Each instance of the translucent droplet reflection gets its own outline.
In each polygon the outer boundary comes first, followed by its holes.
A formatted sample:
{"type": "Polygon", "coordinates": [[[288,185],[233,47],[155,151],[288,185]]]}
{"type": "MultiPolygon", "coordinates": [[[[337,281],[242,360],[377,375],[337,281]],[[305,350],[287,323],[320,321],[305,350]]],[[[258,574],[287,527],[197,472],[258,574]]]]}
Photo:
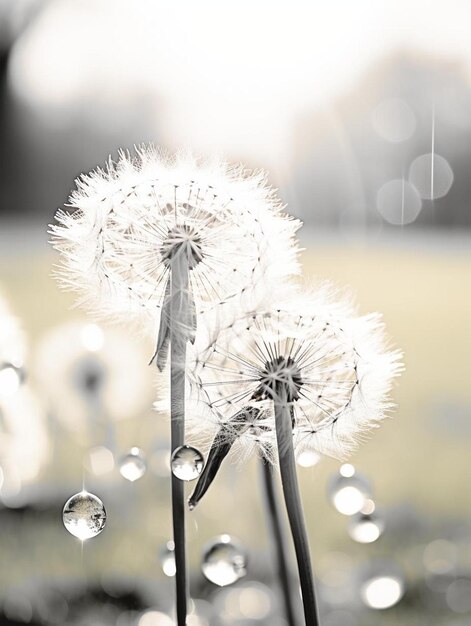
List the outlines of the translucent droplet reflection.
{"type": "Polygon", "coordinates": [[[356,542],[365,544],[375,542],[382,534],[384,530],[384,521],[376,512],[369,513],[365,513],[362,511],[352,517],[348,527],[348,532],[351,538],[356,542]]]}
{"type": "Polygon", "coordinates": [[[393,225],[404,225],[414,222],[420,213],[422,206],[421,198],[416,188],[408,181],[401,179],[395,179],[384,184],[379,190],[377,196],[377,210],[386,221],[393,225]]]}
{"type": "Polygon", "coordinates": [[[96,495],[83,491],[72,496],[65,504],[63,510],[63,522],[66,529],[73,535],[81,540],[85,540],[96,536],[104,529],[106,522],[106,512],[102,502],[96,495]]]}
{"type": "Polygon", "coordinates": [[[175,556],[175,545],[173,541],[168,541],[160,551],[159,557],[161,565],[163,571],[166,576],[171,577],[175,576],[176,571],[175,556]]]}
{"type": "Polygon", "coordinates": [[[394,143],[398,143],[409,139],[414,133],[416,126],[416,121],[414,113],[410,106],[404,100],[397,98],[392,98],[383,101],[374,110],[372,116],[372,123],[375,130],[381,137],[387,141],[394,143]]]}
{"type": "Polygon", "coordinates": [[[121,475],[128,481],[133,482],[141,478],[145,474],[147,466],[144,454],[139,448],[133,447],[121,460],[119,470],[121,475]]]}
{"type": "Polygon", "coordinates": [[[426,199],[436,199],[445,196],[451,188],[454,178],[453,170],[447,160],[443,157],[437,154],[427,153],[418,157],[412,162],[409,172],[409,181],[417,190],[421,198],[426,199]]]}
{"type": "Polygon", "coordinates": [[[296,461],[299,466],[304,468],[308,468],[313,467],[319,463],[321,459],[320,455],[314,451],[310,450],[304,450],[296,454],[296,461]]]}
{"type": "Polygon", "coordinates": [[[155,610],[150,610],[143,613],[140,618],[138,622],[138,626],[174,626],[175,622],[171,619],[169,615],[155,610]]]}
{"type": "Polygon", "coordinates": [[[171,469],[174,476],[184,481],[192,481],[199,477],[203,469],[204,459],[201,453],[196,448],[186,445],[184,445],[174,450],[171,459],[171,469]]]}
{"type": "Polygon", "coordinates": [[[10,396],[17,392],[25,377],[24,370],[20,367],[18,367],[11,363],[5,362],[0,365],[0,398],[5,398],[10,396]]]}
{"type": "Polygon", "coordinates": [[[333,477],[328,487],[328,495],[331,502],[339,513],[350,516],[359,513],[363,508],[368,500],[371,496],[371,489],[368,481],[362,476],[355,473],[348,476],[340,474],[333,477]]]}
{"type": "Polygon", "coordinates": [[[239,542],[228,535],[224,534],[216,538],[207,545],[203,551],[201,568],[204,575],[209,581],[216,585],[223,587],[232,584],[241,578],[246,575],[246,555],[245,551],[239,542]]]}
{"type": "Polygon", "coordinates": [[[384,575],[382,576],[375,576],[365,581],[361,588],[361,597],[366,606],[378,610],[390,608],[398,603],[404,594],[404,583],[402,579],[395,575],[384,575]]]}

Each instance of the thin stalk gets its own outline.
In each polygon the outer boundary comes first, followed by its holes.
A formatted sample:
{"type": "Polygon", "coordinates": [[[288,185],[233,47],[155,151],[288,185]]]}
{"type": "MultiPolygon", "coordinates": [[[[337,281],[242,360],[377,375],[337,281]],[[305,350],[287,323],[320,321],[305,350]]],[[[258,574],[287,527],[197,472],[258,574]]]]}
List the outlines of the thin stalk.
{"type": "MultiPolygon", "coordinates": [[[[188,305],[188,262],[185,254],[176,254],[172,261],[171,269],[170,318],[170,386],[171,408],[171,452],[184,444],[185,428],[185,376],[187,335],[185,329],[188,305]]],[[[172,498],[173,535],[175,548],[176,582],[176,610],[178,626],[186,626],[188,586],[186,555],[184,482],[171,474],[172,498]]]]}
{"type": "Polygon", "coordinates": [[[261,457],[262,477],[268,514],[268,521],[271,528],[273,543],[275,548],[278,576],[283,598],[286,619],[289,626],[296,626],[295,610],[294,610],[286,547],[285,529],[280,514],[280,509],[274,481],[273,467],[267,460],[261,457]]]}
{"type": "Polygon", "coordinates": [[[281,477],[284,497],[296,554],[306,626],[319,626],[309,546],[303,512],[298,482],[293,444],[292,419],[292,406],[287,400],[287,389],[281,384],[274,404],[276,433],[281,477]]]}

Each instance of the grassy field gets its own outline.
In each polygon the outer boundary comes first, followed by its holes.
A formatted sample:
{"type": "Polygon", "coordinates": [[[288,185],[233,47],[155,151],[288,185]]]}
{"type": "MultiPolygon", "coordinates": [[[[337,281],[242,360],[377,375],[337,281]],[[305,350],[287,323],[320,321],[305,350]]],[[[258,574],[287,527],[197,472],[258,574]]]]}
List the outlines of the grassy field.
{"type": "MultiPolygon", "coordinates": [[[[470,429],[455,419],[456,409],[471,417],[471,298],[469,290],[471,274],[471,251],[448,249],[405,249],[315,245],[304,254],[305,279],[309,283],[318,279],[329,279],[355,293],[360,312],[383,311],[392,344],[404,350],[406,370],[393,393],[399,409],[358,452],[351,461],[373,481],[377,503],[384,508],[407,506],[428,521],[432,536],[448,520],[471,517],[471,500],[467,493],[471,467],[469,456],[470,429]],[[446,414],[436,417],[439,406],[450,406],[450,420],[446,414]]],[[[111,497],[109,508],[109,530],[97,539],[93,550],[87,546],[82,566],[77,545],[56,525],[33,529],[26,525],[3,534],[1,576],[20,581],[27,571],[31,577],[46,569],[51,576],[78,575],[106,570],[122,571],[128,574],[155,576],[157,550],[170,533],[167,482],[148,476],[133,486],[121,484],[120,496],[111,497]]],[[[190,517],[189,537],[192,542],[192,561],[196,565],[201,545],[214,533],[233,532],[256,551],[264,548],[263,516],[260,504],[255,461],[244,467],[224,466],[218,484],[190,517]]],[[[59,291],[49,276],[53,254],[17,257],[10,253],[0,262],[0,285],[29,335],[32,347],[43,331],[80,313],[70,311],[72,297],[59,291]]],[[[314,558],[321,559],[330,550],[342,550],[359,559],[388,554],[388,544],[364,547],[353,545],[345,533],[346,521],[326,502],[326,482],[339,463],[327,459],[314,468],[301,470],[303,493],[314,558]]],[[[56,463],[46,469],[42,481],[69,489],[74,476],[81,482],[81,458],[72,439],[64,439],[60,465],[56,463]]],[[[157,422],[151,412],[147,416],[123,422],[119,427],[119,440],[123,447],[140,444],[145,450],[158,432],[165,435],[167,424],[157,422]]]]}

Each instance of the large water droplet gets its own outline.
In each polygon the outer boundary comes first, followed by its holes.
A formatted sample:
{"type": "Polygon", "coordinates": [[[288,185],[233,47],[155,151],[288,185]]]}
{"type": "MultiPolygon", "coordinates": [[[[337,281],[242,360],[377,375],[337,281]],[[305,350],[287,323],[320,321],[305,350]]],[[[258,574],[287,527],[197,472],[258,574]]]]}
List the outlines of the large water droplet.
{"type": "Polygon", "coordinates": [[[171,577],[175,576],[176,571],[175,556],[175,546],[174,542],[170,540],[164,546],[160,551],[159,557],[163,572],[166,576],[171,577]]]}
{"type": "Polygon", "coordinates": [[[147,466],[143,451],[137,447],[133,447],[120,461],[120,468],[119,470],[122,476],[128,481],[133,482],[141,478],[145,474],[147,466]]]}
{"type": "Polygon", "coordinates": [[[435,199],[440,198],[446,195],[452,186],[454,178],[453,170],[446,159],[438,154],[427,153],[418,157],[412,162],[409,172],[409,180],[417,190],[422,199],[435,199]]]}
{"type": "Polygon", "coordinates": [[[232,584],[241,578],[246,575],[246,567],[247,559],[245,551],[240,542],[226,534],[224,534],[209,542],[203,551],[202,562],[202,571],[204,575],[208,580],[216,585],[223,587],[232,584]]]}
{"type": "MultiPolygon", "coordinates": [[[[336,509],[342,514],[350,516],[359,513],[364,507],[367,501],[371,496],[371,489],[369,483],[366,478],[356,473],[346,476],[341,473],[333,477],[328,487],[328,495],[331,502],[336,509]]],[[[341,469],[343,472],[344,465],[341,469]]]]}
{"type": "Polygon", "coordinates": [[[96,495],[83,491],[72,496],[65,504],[63,510],[63,522],[66,529],[73,535],[82,540],[85,540],[96,536],[104,529],[106,522],[106,512],[102,502],[96,495]]]}
{"type": "Polygon", "coordinates": [[[204,463],[204,459],[201,453],[196,448],[186,445],[184,445],[174,450],[171,459],[171,469],[174,476],[184,481],[192,481],[199,477],[203,469],[204,463]]]}

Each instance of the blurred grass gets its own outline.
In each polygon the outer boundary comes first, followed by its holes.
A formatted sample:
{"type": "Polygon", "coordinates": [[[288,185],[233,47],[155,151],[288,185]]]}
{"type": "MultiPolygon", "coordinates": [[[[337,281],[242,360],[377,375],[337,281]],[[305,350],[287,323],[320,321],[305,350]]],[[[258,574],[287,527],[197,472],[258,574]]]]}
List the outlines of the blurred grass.
{"type": "MultiPolygon", "coordinates": [[[[370,441],[362,446],[351,461],[372,480],[378,505],[410,504],[432,523],[440,524],[443,518],[470,517],[471,505],[465,486],[470,469],[469,440],[458,433],[438,431],[431,419],[432,405],[443,400],[471,407],[471,386],[469,382],[471,298],[469,294],[471,255],[460,251],[356,248],[352,246],[310,246],[303,259],[306,280],[328,279],[355,292],[360,312],[382,311],[393,343],[405,351],[406,372],[399,381],[394,395],[399,407],[393,419],[386,421],[370,441]]],[[[62,529],[59,510],[53,525],[35,527],[33,521],[2,530],[0,579],[11,583],[27,576],[95,576],[104,571],[122,572],[131,575],[161,576],[157,562],[158,549],[170,534],[169,489],[166,482],[149,474],[133,486],[116,480],[119,487],[107,502],[109,522],[106,532],[86,546],[82,565],[79,545],[62,529]]],[[[192,563],[197,565],[202,544],[213,535],[226,531],[239,537],[258,554],[266,547],[256,463],[252,461],[248,467],[238,468],[226,463],[216,484],[200,507],[189,516],[188,533],[192,551],[192,563]]],[[[15,313],[21,318],[32,345],[45,329],[80,314],[70,311],[73,297],[60,291],[49,275],[54,258],[48,253],[32,256],[24,254],[6,256],[0,264],[0,284],[15,313]]],[[[300,470],[314,563],[330,550],[344,550],[362,559],[382,548],[354,545],[345,534],[346,519],[337,514],[326,501],[326,480],[339,464],[327,458],[317,468],[300,470]]],[[[157,434],[164,435],[168,426],[150,414],[119,425],[119,439],[124,448],[135,444],[148,449],[157,434]]],[[[70,488],[71,477],[76,476],[77,492],[82,482],[80,456],[72,439],[63,440],[60,465],[49,467],[42,480],[70,488]]],[[[88,487],[99,492],[107,489],[95,478],[88,487]]],[[[253,568],[259,565],[255,556],[253,568]]]]}

